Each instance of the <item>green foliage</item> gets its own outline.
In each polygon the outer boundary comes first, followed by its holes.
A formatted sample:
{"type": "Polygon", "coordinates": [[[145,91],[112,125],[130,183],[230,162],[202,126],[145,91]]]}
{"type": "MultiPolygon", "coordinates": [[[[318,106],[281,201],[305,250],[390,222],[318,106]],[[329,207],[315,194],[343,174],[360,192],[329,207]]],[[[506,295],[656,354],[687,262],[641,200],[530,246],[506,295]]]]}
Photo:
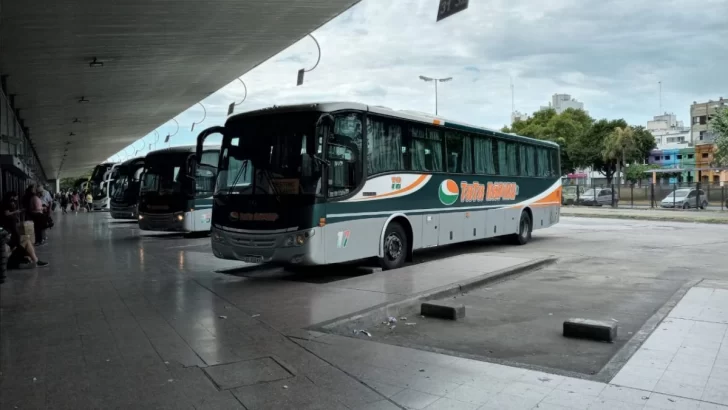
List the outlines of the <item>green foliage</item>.
{"type": "Polygon", "coordinates": [[[646,172],[652,169],[660,169],[661,167],[655,164],[645,164],[635,163],[628,166],[625,170],[625,179],[632,184],[634,184],[642,180],[650,179],[650,175],[646,172]]]}
{"type": "Polygon", "coordinates": [[[605,159],[604,152],[607,150],[606,143],[611,133],[617,128],[624,128],[628,126],[626,122],[622,119],[616,120],[610,120],[602,119],[592,124],[590,128],[580,136],[570,148],[569,153],[574,164],[579,167],[592,167],[593,170],[602,173],[610,182],[616,170],[616,161],[605,159]]]}
{"type": "Polygon", "coordinates": [[[503,131],[538,139],[546,140],[554,142],[560,145],[561,149],[561,170],[562,174],[573,172],[576,166],[573,161],[569,153],[569,149],[581,135],[589,129],[593,121],[583,110],[568,109],[558,115],[554,109],[548,109],[535,112],[532,117],[524,121],[517,121],[510,127],[504,127],[503,131]]]}
{"type": "Polygon", "coordinates": [[[76,182],[80,179],[86,180],[92,176],[93,169],[89,169],[89,170],[80,175],[73,176],[71,177],[67,177],[61,178],[60,185],[60,190],[65,190],[74,189],[76,182]]]}
{"type": "Polygon", "coordinates": [[[568,109],[558,115],[554,109],[546,109],[535,112],[531,118],[523,121],[517,121],[510,127],[503,127],[503,131],[534,138],[556,142],[561,146],[561,171],[563,175],[572,172],[578,167],[590,167],[604,175],[610,182],[617,169],[617,164],[624,165],[634,162],[643,162],[649,156],[649,152],[655,148],[654,136],[642,126],[630,127],[623,119],[613,120],[603,119],[596,121],[583,110],[568,109]],[[624,142],[628,145],[625,150],[624,160],[619,149],[619,156],[610,155],[607,144],[610,136],[616,128],[620,128],[630,136],[624,142]]]}
{"type": "Polygon", "coordinates": [[[714,155],[714,165],[721,167],[728,167],[728,108],[723,108],[719,110],[718,109],[716,114],[710,122],[710,128],[716,135],[715,144],[716,142],[717,149],[714,155]]]}

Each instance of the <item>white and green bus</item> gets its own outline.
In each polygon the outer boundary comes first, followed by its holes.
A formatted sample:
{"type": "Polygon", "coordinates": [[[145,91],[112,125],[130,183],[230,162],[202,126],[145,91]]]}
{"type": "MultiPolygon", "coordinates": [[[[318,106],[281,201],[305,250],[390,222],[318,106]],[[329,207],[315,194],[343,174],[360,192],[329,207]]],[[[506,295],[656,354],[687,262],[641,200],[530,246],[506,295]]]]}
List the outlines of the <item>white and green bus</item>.
{"type": "Polygon", "coordinates": [[[195,146],[184,146],[164,149],[148,153],[144,159],[144,171],[141,177],[138,210],[139,229],[155,231],[172,231],[189,233],[209,231],[211,224],[212,198],[219,155],[219,147],[206,147],[201,153],[199,162],[195,160],[195,146]]]}
{"type": "Polygon", "coordinates": [[[203,144],[208,135],[223,134],[212,216],[212,248],[216,257],[258,263],[300,264],[316,265],[377,258],[385,269],[397,268],[412,258],[412,252],[420,249],[504,235],[517,244],[527,244],[533,230],[549,227],[559,221],[561,196],[560,153],[558,145],[417,113],[405,112],[355,103],[323,103],[277,107],[238,114],[228,118],[224,127],[211,127],[198,135],[198,160],[204,155],[203,144]]]}

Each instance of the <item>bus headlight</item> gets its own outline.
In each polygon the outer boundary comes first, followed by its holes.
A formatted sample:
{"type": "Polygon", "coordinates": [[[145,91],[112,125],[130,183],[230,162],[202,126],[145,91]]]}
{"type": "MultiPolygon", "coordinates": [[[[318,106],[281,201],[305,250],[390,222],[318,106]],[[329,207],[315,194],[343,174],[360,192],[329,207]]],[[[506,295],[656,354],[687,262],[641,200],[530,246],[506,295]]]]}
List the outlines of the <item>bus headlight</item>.
{"type": "Polygon", "coordinates": [[[212,230],[211,235],[212,241],[219,242],[224,242],[223,236],[217,231],[216,230],[212,230]]]}
{"type": "Polygon", "coordinates": [[[309,230],[290,235],[286,236],[283,242],[283,247],[303,246],[315,233],[314,228],[309,230]]]}
{"type": "Polygon", "coordinates": [[[143,220],[144,219],[143,215],[139,215],[138,218],[139,220],[143,220]]]}
{"type": "Polygon", "coordinates": [[[182,221],[184,220],[184,214],[180,212],[175,215],[176,220],[181,222],[182,221]]]}

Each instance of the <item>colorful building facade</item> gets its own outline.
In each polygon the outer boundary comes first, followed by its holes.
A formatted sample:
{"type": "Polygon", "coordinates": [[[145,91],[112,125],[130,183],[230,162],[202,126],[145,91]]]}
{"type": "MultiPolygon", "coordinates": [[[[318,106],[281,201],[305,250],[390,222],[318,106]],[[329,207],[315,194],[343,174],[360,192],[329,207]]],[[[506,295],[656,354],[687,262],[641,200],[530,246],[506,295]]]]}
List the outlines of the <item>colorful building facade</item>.
{"type": "Polygon", "coordinates": [[[674,174],[670,176],[666,175],[662,177],[665,180],[659,182],[668,183],[667,179],[671,178],[676,179],[671,182],[682,183],[693,183],[698,182],[714,184],[720,184],[721,180],[721,175],[725,176],[726,172],[711,168],[711,164],[713,160],[713,154],[716,148],[714,144],[701,144],[693,147],[683,148],[674,148],[656,149],[651,152],[648,160],[648,164],[661,166],[659,167],[663,169],[675,169],[677,175],[674,174]]]}

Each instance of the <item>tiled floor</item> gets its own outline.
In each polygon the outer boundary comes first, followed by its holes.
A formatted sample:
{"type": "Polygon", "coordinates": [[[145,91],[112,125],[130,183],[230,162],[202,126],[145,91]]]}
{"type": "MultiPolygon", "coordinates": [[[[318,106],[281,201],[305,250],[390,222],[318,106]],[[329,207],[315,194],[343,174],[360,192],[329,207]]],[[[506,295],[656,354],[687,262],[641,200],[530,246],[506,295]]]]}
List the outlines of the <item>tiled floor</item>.
{"type": "Polygon", "coordinates": [[[441,355],[332,335],[326,335],[309,342],[303,342],[307,348],[354,375],[404,408],[423,409],[595,409],[728,409],[728,289],[696,287],[689,291],[610,383],[602,383],[441,355]],[[701,320],[705,313],[716,322],[701,320]],[[360,362],[359,357],[367,357],[366,363],[360,362]],[[387,394],[400,389],[399,394],[387,394]]]}
{"type": "MultiPolygon", "coordinates": [[[[715,280],[691,289],[610,384],[606,384],[373,342],[365,337],[345,337],[302,330],[309,325],[442,285],[445,277],[425,268],[400,271],[398,276],[375,275],[324,284],[231,277],[214,272],[240,264],[217,260],[209,254],[209,239],[184,239],[167,235],[141,235],[133,226],[111,221],[104,214],[58,216],[49,245],[39,250],[40,256],[51,261],[49,268],[10,273],[9,281],[0,288],[0,408],[43,409],[59,408],[180,409],[484,409],[725,409],[728,404],[728,284],[715,280]]],[[[477,253],[435,263],[434,270],[454,270],[461,265],[456,281],[485,271],[525,261],[539,250],[537,241],[534,246],[506,258],[492,252],[485,263],[476,262],[477,253]]],[[[589,238],[594,229],[584,229],[582,236],[589,238]]]]}

